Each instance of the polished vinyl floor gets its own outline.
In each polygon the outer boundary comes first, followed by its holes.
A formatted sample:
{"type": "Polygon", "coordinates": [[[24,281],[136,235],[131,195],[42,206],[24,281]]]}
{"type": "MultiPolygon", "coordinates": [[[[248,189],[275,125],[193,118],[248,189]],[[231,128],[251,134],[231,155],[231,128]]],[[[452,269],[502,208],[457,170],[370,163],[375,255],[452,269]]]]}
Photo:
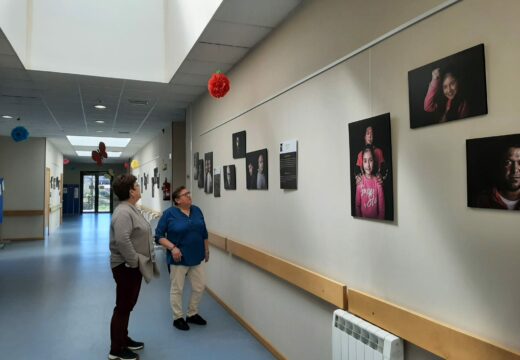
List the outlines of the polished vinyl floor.
{"type": "MultiPolygon", "coordinates": [[[[107,359],[109,348],[109,325],[115,299],[115,286],[110,269],[108,252],[110,214],[87,214],[82,216],[65,218],[63,225],[44,241],[10,243],[0,250],[0,359],[22,360],[27,359],[86,359],[107,359]]],[[[172,327],[172,320],[169,302],[169,280],[166,267],[162,262],[164,254],[160,251],[157,256],[161,261],[161,277],[148,284],[143,283],[139,299],[130,319],[129,331],[132,338],[145,342],[145,348],[140,351],[140,359],[156,360],[167,359],[273,359],[272,355],[212,298],[205,293],[200,308],[200,314],[208,320],[208,325],[204,327],[193,325],[189,331],[182,332],[172,327]]]]}

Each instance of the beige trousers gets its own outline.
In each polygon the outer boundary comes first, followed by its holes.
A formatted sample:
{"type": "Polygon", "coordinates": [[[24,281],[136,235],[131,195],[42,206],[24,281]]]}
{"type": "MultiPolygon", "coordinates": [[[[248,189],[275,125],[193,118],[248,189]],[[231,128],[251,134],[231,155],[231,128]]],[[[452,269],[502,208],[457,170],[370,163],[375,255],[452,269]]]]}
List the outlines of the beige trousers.
{"type": "Polygon", "coordinates": [[[206,283],[204,268],[204,262],[195,266],[170,265],[170,278],[171,282],[170,293],[170,301],[173,313],[174,320],[183,317],[182,302],[184,283],[186,276],[190,280],[192,287],[192,291],[187,313],[187,316],[192,316],[198,313],[198,307],[204,291],[206,283]]]}

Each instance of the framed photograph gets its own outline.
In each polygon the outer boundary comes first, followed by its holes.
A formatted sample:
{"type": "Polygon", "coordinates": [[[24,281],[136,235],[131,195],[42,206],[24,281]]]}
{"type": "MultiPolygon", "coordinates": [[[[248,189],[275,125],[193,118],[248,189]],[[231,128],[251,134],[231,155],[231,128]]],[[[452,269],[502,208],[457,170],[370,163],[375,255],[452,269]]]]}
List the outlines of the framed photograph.
{"type": "Polygon", "coordinates": [[[263,149],[257,151],[251,152],[246,154],[246,183],[247,189],[252,190],[268,190],[268,156],[267,149],[263,149]]]}
{"type": "Polygon", "coordinates": [[[482,115],[488,113],[487,100],[484,43],[473,47],[408,72],[410,120],[410,127],[415,128],[457,120],[482,115]]]}
{"type": "Polygon", "coordinates": [[[236,190],[236,169],[235,165],[228,165],[223,167],[224,185],[224,189],[229,190],[236,190]]]}
{"type": "Polygon", "coordinates": [[[394,215],[391,136],[390,113],[381,115],[349,124],[350,172],[351,196],[351,214],[355,217],[385,220],[394,220],[394,215]]]}
{"type": "Polygon", "coordinates": [[[210,153],[205,153],[204,159],[205,163],[204,174],[204,191],[209,194],[213,193],[213,152],[208,152],[210,153]]]}
{"type": "Polygon", "coordinates": [[[242,131],[240,132],[234,133],[232,136],[232,141],[233,157],[234,159],[243,158],[246,156],[246,131],[242,131]]]}
{"type": "Polygon", "coordinates": [[[505,210],[520,210],[520,134],[509,135],[466,140],[467,172],[467,197],[468,207],[485,208],[505,210]]]}
{"type": "Polygon", "coordinates": [[[213,175],[214,183],[213,185],[214,189],[214,197],[221,197],[220,181],[221,177],[220,168],[215,168],[214,171],[214,177],[213,175]]]}
{"type": "Polygon", "coordinates": [[[199,153],[197,152],[196,151],[193,155],[193,180],[198,180],[198,169],[199,157],[199,153]]]}
{"type": "Polygon", "coordinates": [[[204,181],[205,177],[204,174],[205,164],[205,160],[203,159],[199,159],[198,164],[198,175],[199,173],[198,180],[198,188],[204,188],[204,181]]]}

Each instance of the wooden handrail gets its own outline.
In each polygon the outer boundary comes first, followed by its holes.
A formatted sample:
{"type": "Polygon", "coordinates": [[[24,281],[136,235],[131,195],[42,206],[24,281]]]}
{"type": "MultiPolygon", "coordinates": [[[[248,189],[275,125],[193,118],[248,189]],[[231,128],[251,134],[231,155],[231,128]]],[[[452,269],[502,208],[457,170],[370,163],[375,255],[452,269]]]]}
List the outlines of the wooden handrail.
{"type": "Polygon", "coordinates": [[[345,285],[283,259],[269,254],[250,246],[222,236],[210,233],[210,243],[215,243],[224,239],[225,248],[219,247],[240,258],[288,282],[293,285],[309,292],[326,301],[350,312],[406,340],[443,358],[450,360],[520,360],[520,354],[469,334],[445,324],[439,322],[422,315],[356,290],[349,288],[345,285]]]}
{"type": "Polygon", "coordinates": [[[509,360],[520,359],[520,354],[511,351],[500,347],[487,341],[468,334],[462,331],[441,323],[422,315],[353,289],[348,289],[348,311],[414,344],[448,360],[509,360]]]}
{"type": "Polygon", "coordinates": [[[225,237],[218,235],[214,233],[208,233],[208,242],[212,245],[222,250],[226,251],[227,249],[227,240],[225,237]]]}
{"type": "Polygon", "coordinates": [[[346,285],[325,277],[319,274],[283,259],[271,255],[267,253],[244,244],[228,239],[227,240],[227,251],[236,256],[280,278],[285,280],[294,285],[332,304],[341,308],[346,308],[346,285]]]}
{"type": "Polygon", "coordinates": [[[44,210],[4,210],[3,216],[8,217],[22,217],[39,216],[43,216],[44,214],[44,210]]]}

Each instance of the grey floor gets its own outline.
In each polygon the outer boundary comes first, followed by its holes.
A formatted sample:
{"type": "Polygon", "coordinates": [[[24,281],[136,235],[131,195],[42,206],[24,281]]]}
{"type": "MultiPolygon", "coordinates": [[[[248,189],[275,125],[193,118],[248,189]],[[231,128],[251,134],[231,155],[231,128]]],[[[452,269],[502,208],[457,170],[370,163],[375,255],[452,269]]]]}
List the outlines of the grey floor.
{"type": "MultiPolygon", "coordinates": [[[[88,214],[82,216],[66,218],[61,228],[44,241],[10,243],[0,250],[0,359],[106,359],[109,348],[109,325],[115,299],[115,286],[109,266],[108,237],[110,214],[88,214]]],[[[140,351],[140,359],[273,359],[272,355],[212,298],[205,293],[200,308],[200,314],[208,320],[208,325],[204,327],[193,325],[189,331],[182,332],[172,327],[171,312],[169,302],[169,280],[165,265],[161,262],[161,277],[148,284],[143,283],[138,303],[131,316],[129,331],[132,338],[145,342],[145,348],[140,351]]],[[[161,251],[159,259],[164,259],[161,251]]]]}

